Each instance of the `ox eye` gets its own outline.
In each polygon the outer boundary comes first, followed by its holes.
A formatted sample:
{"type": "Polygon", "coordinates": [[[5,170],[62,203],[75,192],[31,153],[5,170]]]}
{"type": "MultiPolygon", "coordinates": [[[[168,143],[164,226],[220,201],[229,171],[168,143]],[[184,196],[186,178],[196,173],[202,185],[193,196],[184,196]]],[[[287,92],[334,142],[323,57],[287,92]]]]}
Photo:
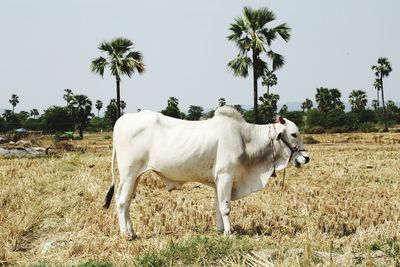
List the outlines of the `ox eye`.
{"type": "Polygon", "coordinates": [[[292,137],[297,138],[297,134],[294,133],[290,135],[292,135],[292,137]]]}

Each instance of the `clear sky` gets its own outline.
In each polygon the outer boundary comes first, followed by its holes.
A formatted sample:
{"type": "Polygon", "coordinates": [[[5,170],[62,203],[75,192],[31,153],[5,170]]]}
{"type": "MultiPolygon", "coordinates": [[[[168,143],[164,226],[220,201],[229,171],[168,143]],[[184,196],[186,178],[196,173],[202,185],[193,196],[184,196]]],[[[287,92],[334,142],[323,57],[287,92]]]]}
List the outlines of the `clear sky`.
{"type": "MultiPolygon", "coordinates": [[[[339,89],[345,102],[352,89],[365,90],[372,101],[376,94],[372,85],[374,78],[371,66],[377,62],[378,57],[388,57],[394,70],[384,82],[386,99],[400,101],[400,14],[400,0],[375,1],[371,0],[301,1],[246,1],[208,0],[196,1],[78,0],[0,0],[0,108],[12,108],[8,101],[13,92],[21,96],[16,111],[36,108],[40,111],[52,105],[64,105],[63,90],[68,87],[76,94],[87,94],[94,102],[99,98],[106,105],[110,98],[115,98],[115,80],[107,72],[103,78],[90,72],[90,61],[101,54],[97,47],[101,41],[121,36],[131,39],[135,44],[135,49],[142,52],[147,69],[143,76],[136,75],[131,79],[123,78],[121,89],[122,98],[127,102],[127,112],[135,112],[137,108],[159,110],[166,106],[168,97],[173,96],[179,98],[181,110],[186,111],[189,105],[200,105],[206,108],[216,107],[219,97],[224,97],[228,104],[252,105],[252,78],[237,78],[227,69],[227,63],[237,55],[236,47],[226,39],[229,25],[236,16],[240,16],[244,6],[267,7],[276,13],[277,19],[271,26],[286,22],[292,29],[292,39],[287,43],[280,40],[272,44],[272,48],[286,57],[286,64],[278,73],[278,85],[271,90],[281,96],[280,104],[291,102],[302,102],[306,97],[314,100],[316,88],[321,86],[339,89]]],[[[265,92],[265,88],[260,87],[260,94],[265,92]]]]}

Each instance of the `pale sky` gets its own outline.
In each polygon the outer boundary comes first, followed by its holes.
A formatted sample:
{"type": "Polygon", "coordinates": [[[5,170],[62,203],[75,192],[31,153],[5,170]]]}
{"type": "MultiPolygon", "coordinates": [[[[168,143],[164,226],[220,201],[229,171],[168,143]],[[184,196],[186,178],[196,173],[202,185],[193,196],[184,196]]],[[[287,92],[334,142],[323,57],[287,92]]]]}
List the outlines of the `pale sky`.
{"type": "MultiPolygon", "coordinates": [[[[277,20],[271,26],[286,22],[292,29],[292,39],[287,43],[279,40],[272,44],[272,48],[286,57],[286,65],[277,72],[278,84],[271,91],[280,95],[279,105],[290,102],[302,102],[306,98],[314,99],[316,87],[338,88],[342,93],[342,100],[346,101],[351,90],[358,89],[366,91],[370,101],[377,95],[372,85],[374,77],[371,67],[379,57],[388,57],[394,70],[384,82],[386,100],[400,101],[400,57],[400,0],[374,1],[370,0],[302,1],[250,1],[204,0],[200,1],[72,0],[0,0],[0,108],[12,109],[8,101],[12,93],[16,93],[21,99],[15,111],[37,108],[40,112],[52,105],[64,105],[63,90],[68,87],[76,94],[87,94],[94,103],[98,98],[107,105],[110,98],[116,98],[115,79],[106,71],[104,79],[90,72],[90,61],[101,55],[97,47],[101,41],[108,41],[115,37],[125,37],[135,42],[135,50],[142,51],[147,69],[143,75],[134,75],[132,79],[124,76],[121,86],[121,98],[127,102],[126,112],[135,112],[137,108],[159,110],[164,108],[170,95],[179,98],[181,110],[186,111],[190,105],[200,105],[206,108],[216,107],[219,98],[224,97],[228,104],[252,105],[252,76],[245,79],[234,77],[227,67],[227,63],[237,55],[237,48],[225,38],[229,33],[228,29],[234,18],[241,15],[244,6],[259,7],[268,7],[276,14],[277,20]]],[[[260,86],[259,95],[267,90],[260,86]]]]}

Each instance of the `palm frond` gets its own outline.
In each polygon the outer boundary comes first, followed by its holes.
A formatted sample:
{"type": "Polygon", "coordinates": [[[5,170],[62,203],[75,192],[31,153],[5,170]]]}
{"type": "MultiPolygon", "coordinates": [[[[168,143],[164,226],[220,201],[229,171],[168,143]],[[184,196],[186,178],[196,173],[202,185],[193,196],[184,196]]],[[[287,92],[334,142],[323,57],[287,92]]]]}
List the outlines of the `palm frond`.
{"type": "Polygon", "coordinates": [[[284,65],[285,61],[284,56],[280,54],[276,53],[271,50],[267,52],[268,57],[271,58],[272,62],[272,70],[276,70],[280,68],[284,65]]]}
{"type": "Polygon", "coordinates": [[[92,59],[91,66],[91,71],[100,75],[103,77],[104,73],[104,70],[108,63],[106,59],[100,56],[100,57],[93,60],[92,59]]]}
{"type": "Polygon", "coordinates": [[[252,62],[250,58],[246,56],[244,56],[238,55],[235,59],[231,60],[228,64],[228,66],[233,72],[235,76],[243,77],[247,77],[249,68],[252,64],[252,62]]]}
{"type": "Polygon", "coordinates": [[[291,34],[290,35],[291,28],[285,23],[279,25],[272,29],[277,33],[278,33],[283,40],[287,42],[290,40],[291,34]]]}
{"type": "Polygon", "coordinates": [[[270,10],[267,8],[260,8],[254,11],[257,24],[258,28],[262,28],[268,23],[276,19],[276,17],[274,13],[270,10]]]}
{"type": "Polygon", "coordinates": [[[242,35],[247,33],[248,30],[244,21],[242,18],[238,17],[239,18],[235,18],[235,22],[231,24],[229,29],[232,33],[231,34],[227,36],[228,40],[235,41],[239,40],[242,36],[242,35]]]}
{"type": "Polygon", "coordinates": [[[266,42],[267,42],[268,46],[271,46],[272,40],[273,42],[276,38],[276,32],[272,29],[264,28],[260,30],[259,33],[261,35],[264,37],[266,42]]]}
{"type": "Polygon", "coordinates": [[[111,57],[114,53],[114,49],[110,42],[103,41],[98,47],[98,49],[104,52],[107,52],[111,57]]]}
{"type": "Polygon", "coordinates": [[[132,41],[126,38],[121,37],[117,37],[119,38],[116,38],[111,41],[111,45],[114,49],[115,53],[119,55],[123,55],[130,50],[133,49],[133,45],[134,45],[132,41]]]}

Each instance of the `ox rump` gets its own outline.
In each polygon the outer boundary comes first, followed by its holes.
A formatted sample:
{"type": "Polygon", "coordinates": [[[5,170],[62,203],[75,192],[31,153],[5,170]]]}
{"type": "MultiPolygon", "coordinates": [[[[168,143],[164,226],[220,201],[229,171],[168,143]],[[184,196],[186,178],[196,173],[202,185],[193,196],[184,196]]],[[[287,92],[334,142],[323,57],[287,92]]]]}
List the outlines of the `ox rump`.
{"type": "Polygon", "coordinates": [[[231,107],[224,106],[217,109],[214,118],[202,121],[188,121],[171,118],[156,112],[148,111],[143,111],[133,114],[126,114],[118,119],[114,127],[113,138],[112,165],[112,185],[107,195],[104,207],[109,208],[114,191],[114,164],[116,156],[120,176],[120,180],[116,195],[116,205],[121,235],[129,239],[135,237],[129,213],[131,199],[135,197],[136,189],[140,175],[147,171],[151,170],[157,173],[165,183],[167,190],[178,188],[186,182],[199,182],[214,188],[217,226],[218,231],[223,232],[228,237],[231,233],[231,226],[229,216],[231,207],[230,202],[244,197],[265,187],[270,177],[278,170],[282,170],[290,163],[297,167],[308,162],[310,158],[304,149],[298,128],[294,123],[281,117],[277,117],[277,123],[265,125],[248,124],[237,110],[231,107]]]}

